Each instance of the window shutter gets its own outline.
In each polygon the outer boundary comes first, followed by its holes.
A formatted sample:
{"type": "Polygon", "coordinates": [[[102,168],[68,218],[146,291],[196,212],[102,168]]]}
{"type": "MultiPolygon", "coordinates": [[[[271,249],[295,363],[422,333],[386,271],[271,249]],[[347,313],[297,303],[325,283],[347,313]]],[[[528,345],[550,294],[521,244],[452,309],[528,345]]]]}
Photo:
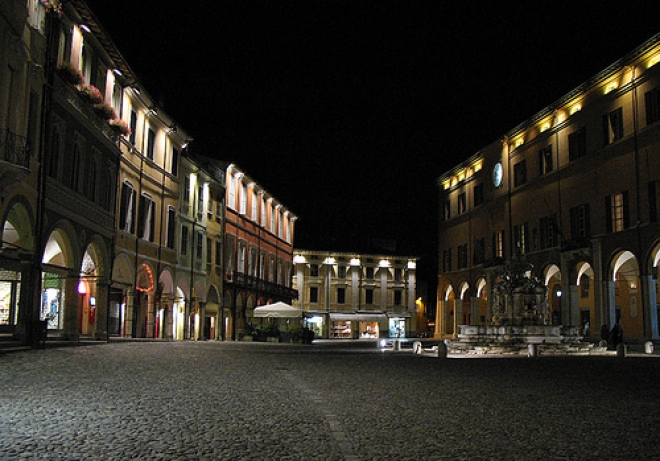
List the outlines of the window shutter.
{"type": "Polygon", "coordinates": [[[628,229],[630,226],[630,222],[629,201],[629,195],[628,191],[624,191],[623,194],[623,211],[624,229],[628,229]]]}
{"type": "Polygon", "coordinates": [[[606,211],[605,215],[606,219],[606,229],[608,233],[613,231],[612,230],[612,197],[608,195],[605,199],[605,203],[606,211]]]}

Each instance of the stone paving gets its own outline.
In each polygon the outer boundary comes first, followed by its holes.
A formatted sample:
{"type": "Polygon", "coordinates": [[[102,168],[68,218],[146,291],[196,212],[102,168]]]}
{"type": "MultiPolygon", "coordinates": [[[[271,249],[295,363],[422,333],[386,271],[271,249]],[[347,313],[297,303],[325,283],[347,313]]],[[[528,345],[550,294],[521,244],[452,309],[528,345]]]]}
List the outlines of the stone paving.
{"type": "Polygon", "coordinates": [[[408,351],[379,351],[373,342],[322,342],[311,345],[199,342],[130,342],[18,352],[0,356],[0,459],[8,460],[422,460],[660,460],[660,360],[657,356],[607,357],[570,357],[446,359],[415,355],[408,351]]]}

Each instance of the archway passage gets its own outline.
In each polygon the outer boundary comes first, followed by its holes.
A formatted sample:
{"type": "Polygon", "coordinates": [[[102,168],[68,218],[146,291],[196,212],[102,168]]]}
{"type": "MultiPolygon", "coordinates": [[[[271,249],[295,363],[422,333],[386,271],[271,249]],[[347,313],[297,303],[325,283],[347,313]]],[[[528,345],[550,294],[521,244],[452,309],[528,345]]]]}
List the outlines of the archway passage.
{"type": "Polygon", "coordinates": [[[623,336],[627,338],[642,338],[644,334],[644,320],[639,265],[636,256],[629,251],[622,251],[615,255],[611,264],[611,269],[613,288],[613,293],[610,293],[610,319],[611,325],[619,325],[623,330],[623,336]]]}
{"type": "Polygon", "coordinates": [[[2,227],[2,239],[0,239],[0,332],[13,333],[21,315],[19,311],[22,297],[29,297],[30,293],[21,293],[30,288],[22,284],[29,279],[30,262],[34,251],[34,243],[31,218],[28,211],[22,203],[16,203],[10,209],[2,227]]]}
{"type": "MultiPolygon", "coordinates": [[[[69,301],[68,297],[77,291],[77,282],[69,278],[69,274],[74,272],[73,267],[73,251],[70,239],[64,230],[56,229],[50,235],[46,243],[42,259],[43,272],[42,277],[42,289],[40,318],[47,321],[47,329],[52,330],[62,330],[65,335],[76,334],[78,327],[76,320],[78,311],[72,312],[68,309],[69,301]]],[[[75,300],[71,300],[73,306],[75,306],[75,300]]]]}

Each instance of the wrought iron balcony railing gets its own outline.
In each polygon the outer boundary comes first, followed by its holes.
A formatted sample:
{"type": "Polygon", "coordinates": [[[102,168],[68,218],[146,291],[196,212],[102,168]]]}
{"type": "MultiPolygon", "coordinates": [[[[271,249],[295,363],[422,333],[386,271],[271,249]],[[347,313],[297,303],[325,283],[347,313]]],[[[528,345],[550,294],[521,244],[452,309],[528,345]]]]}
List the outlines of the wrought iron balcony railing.
{"type": "Polygon", "coordinates": [[[26,137],[17,135],[8,130],[3,130],[0,134],[0,150],[1,160],[22,167],[29,168],[29,145],[26,137]]]}
{"type": "Polygon", "coordinates": [[[239,272],[234,271],[229,277],[226,277],[226,281],[233,284],[237,287],[247,289],[251,291],[283,298],[297,299],[298,295],[297,290],[252,276],[247,275],[239,272]]]}

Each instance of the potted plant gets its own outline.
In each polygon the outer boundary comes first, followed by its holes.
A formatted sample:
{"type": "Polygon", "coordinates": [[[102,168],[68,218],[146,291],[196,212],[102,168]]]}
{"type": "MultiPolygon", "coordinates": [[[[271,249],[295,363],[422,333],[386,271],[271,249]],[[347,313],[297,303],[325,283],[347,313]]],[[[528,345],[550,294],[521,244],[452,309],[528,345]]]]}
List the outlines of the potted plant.
{"type": "Polygon", "coordinates": [[[92,104],[100,104],[104,102],[104,98],[100,91],[94,86],[89,84],[82,84],[80,87],[80,93],[83,98],[92,104]]]}
{"type": "Polygon", "coordinates": [[[279,342],[280,332],[280,331],[276,324],[272,323],[270,323],[265,326],[264,331],[266,337],[266,341],[269,342],[279,342]]]}
{"type": "Polygon", "coordinates": [[[41,4],[45,7],[46,12],[50,12],[52,11],[56,13],[61,17],[62,15],[62,4],[60,0],[39,0],[41,4]]]}
{"type": "Polygon", "coordinates": [[[115,133],[122,136],[130,136],[132,132],[128,126],[126,122],[118,118],[114,118],[109,122],[110,126],[115,133]]]}
{"type": "Polygon", "coordinates": [[[242,331],[243,332],[242,339],[244,341],[253,341],[254,336],[255,332],[255,327],[251,324],[247,324],[246,323],[242,331]]]}
{"type": "Polygon", "coordinates": [[[71,84],[76,86],[84,84],[84,77],[81,71],[76,68],[73,64],[67,61],[63,61],[58,65],[57,70],[58,75],[64,80],[71,84]]]}
{"type": "Polygon", "coordinates": [[[96,114],[105,120],[112,120],[117,118],[117,114],[111,106],[106,103],[102,103],[98,104],[94,104],[93,108],[96,114]]]}

